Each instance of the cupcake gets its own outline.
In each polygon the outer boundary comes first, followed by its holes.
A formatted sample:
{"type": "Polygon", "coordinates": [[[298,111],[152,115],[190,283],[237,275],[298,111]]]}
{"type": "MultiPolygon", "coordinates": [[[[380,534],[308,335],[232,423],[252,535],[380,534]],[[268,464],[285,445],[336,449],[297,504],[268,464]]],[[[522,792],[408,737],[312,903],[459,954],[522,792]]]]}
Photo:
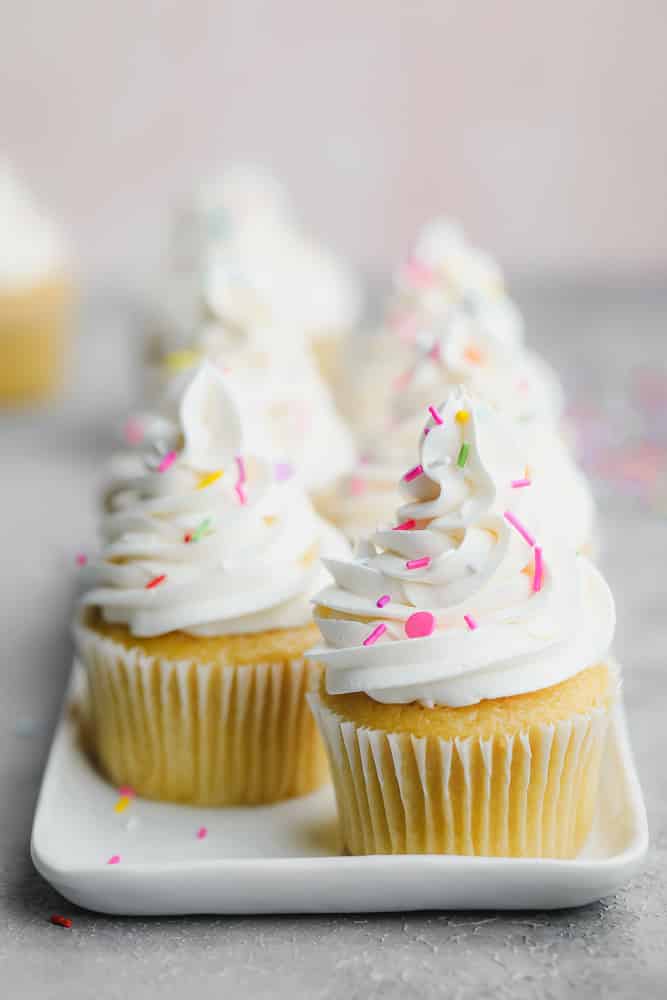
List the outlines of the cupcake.
{"type": "Polygon", "coordinates": [[[72,288],[64,242],[56,228],[31,201],[7,162],[0,161],[0,218],[2,222],[0,237],[0,404],[40,400],[50,397],[60,387],[63,377],[69,333],[72,288]]]}
{"type": "Polygon", "coordinates": [[[319,690],[310,699],[329,754],[345,847],[351,854],[432,853],[571,858],[581,850],[592,824],[608,718],[616,693],[616,678],[607,658],[614,628],[614,605],[607,586],[594,567],[544,515],[525,471],[525,457],[510,425],[488,406],[459,389],[432,412],[421,438],[418,463],[403,476],[402,487],[408,502],[398,510],[395,524],[361,544],[354,560],[325,560],[335,582],[317,596],[315,619],[326,642],[311,655],[327,669],[319,690]]]}
{"type": "Polygon", "coordinates": [[[223,318],[232,326],[272,326],[281,339],[277,349],[296,347],[310,350],[326,381],[331,381],[337,366],[339,346],[344,335],[357,325],[361,308],[360,284],[334,253],[311,237],[296,219],[285,193],[272,176],[255,168],[229,170],[216,180],[203,186],[177,220],[163,302],[159,341],[167,351],[185,347],[211,314],[223,318]]]}
{"type": "Polygon", "coordinates": [[[357,359],[356,394],[376,404],[370,411],[374,419],[361,434],[362,460],[357,468],[318,501],[320,511],[352,537],[367,533],[392,516],[398,502],[397,481],[409,457],[428,405],[433,399],[442,398],[456,385],[462,385],[512,419],[522,440],[536,489],[545,505],[568,520],[577,549],[589,552],[595,547],[594,504],[589,486],[570,455],[560,430],[564,397],[557,376],[543,360],[524,346],[520,313],[502,290],[502,276],[487,256],[466,246],[457,229],[440,224],[426,230],[398,283],[389,322],[395,325],[373,339],[380,341],[385,360],[381,386],[357,359]]]}
{"type": "Polygon", "coordinates": [[[304,655],[318,636],[310,615],[309,599],[323,584],[320,552],[344,552],[344,542],[316,516],[303,491],[269,460],[246,450],[239,407],[221,372],[205,363],[185,388],[177,421],[155,420],[142,472],[117,481],[109,493],[101,557],[85,569],[91,589],[85,593],[75,629],[78,654],[87,671],[89,697],[89,743],[102,771],[115,785],[128,784],[146,798],[206,805],[269,803],[314,791],[327,779],[325,757],[304,697],[319,672],[304,655]]]}

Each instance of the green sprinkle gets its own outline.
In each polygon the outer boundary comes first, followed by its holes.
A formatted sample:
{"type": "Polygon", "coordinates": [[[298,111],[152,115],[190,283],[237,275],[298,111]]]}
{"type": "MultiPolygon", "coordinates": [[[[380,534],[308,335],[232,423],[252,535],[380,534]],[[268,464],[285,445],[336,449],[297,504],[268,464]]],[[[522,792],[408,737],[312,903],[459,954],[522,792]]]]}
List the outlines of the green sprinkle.
{"type": "Polygon", "coordinates": [[[468,457],[469,449],[469,444],[464,442],[461,446],[458,456],[457,461],[458,467],[463,468],[465,465],[468,457]]]}
{"type": "Polygon", "coordinates": [[[203,535],[210,533],[211,519],[207,517],[196,529],[192,535],[192,542],[196,542],[200,540],[203,535]]]}

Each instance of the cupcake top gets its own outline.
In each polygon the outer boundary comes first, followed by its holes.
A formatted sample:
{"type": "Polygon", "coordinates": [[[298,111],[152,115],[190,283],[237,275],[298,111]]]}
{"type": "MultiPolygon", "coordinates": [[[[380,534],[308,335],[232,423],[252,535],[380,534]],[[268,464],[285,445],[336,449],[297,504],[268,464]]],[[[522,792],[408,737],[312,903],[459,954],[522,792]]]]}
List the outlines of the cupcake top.
{"type": "Polygon", "coordinates": [[[614,630],[614,606],[608,588],[593,565],[575,553],[564,525],[553,525],[541,516],[530,474],[510,424],[488,406],[459,388],[440,407],[434,407],[420,438],[418,463],[404,474],[401,486],[409,501],[398,510],[394,527],[381,528],[359,546],[355,560],[325,560],[335,582],[317,596],[315,617],[326,644],[312,654],[327,665],[327,688],[331,694],[363,692],[379,702],[458,706],[531,691],[553,685],[598,662],[607,653],[614,630]]]}
{"type": "Polygon", "coordinates": [[[67,260],[66,244],[54,223],[46,217],[32,199],[7,161],[0,160],[0,286],[10,289],[32,284],[49,278],[64,266],[67,260]]]}
{"type": "Polygon", "coordinates": [[[306,625],[310,620],[309,600],[326,578],[319,559],[322,550],[342,553],[346,547],[315,513],[290,469],[247,449],[240,409],[223,374],[212,365],[205,362],[185,388],[176,419],[161,418],[154,420],[142,470],[114,482],[108,496],[110,513],[102,520],[102,557],[84,570],[92,588],[83,598],[84,605],[99,607],[108,622],[125,624],[134,636],[153,636],[180,630],[196,635],[237,634],[306,625]]]}

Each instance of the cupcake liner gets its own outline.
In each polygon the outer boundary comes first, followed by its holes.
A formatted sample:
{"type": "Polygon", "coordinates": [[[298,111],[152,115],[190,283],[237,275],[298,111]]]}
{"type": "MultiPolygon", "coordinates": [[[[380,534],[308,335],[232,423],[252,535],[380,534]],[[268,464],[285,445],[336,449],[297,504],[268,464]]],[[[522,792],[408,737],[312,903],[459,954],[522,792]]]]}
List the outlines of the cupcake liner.
{"type": "Polygon", "coordinates": [[[25,290],[0,294],[0,399],[7,401],[47,397],[61,386],[71,333],[69,329],[73,292],[65,277],[32,286],[25,290]]]}
{"type": "Polygon", "coordinates": [[[609,712],[601,707],[553,725],[536,725],[517,735],[448,740],[371,730],[336,715],[314,691],[307,697],[325,743],[333,777],[344,844],[350,854],[439,853],[465,855],[570,858],[579,853],[591,828],[609,712]]]}
{"type": "Polygon", "coordinates": [[[328,778],[326,756],[305,699],[308,689],[319,680],[319,667],[302,658],[248,665],[203,664],[190,660],[176,662],[158,658],[121,645],[84,627],[75,627],[75,638],[88,680],[86,740],[104,775],[116,785],[127,784],[146,798],[213,806],[269,803],[309,793],[322,785],[328,778]]]}

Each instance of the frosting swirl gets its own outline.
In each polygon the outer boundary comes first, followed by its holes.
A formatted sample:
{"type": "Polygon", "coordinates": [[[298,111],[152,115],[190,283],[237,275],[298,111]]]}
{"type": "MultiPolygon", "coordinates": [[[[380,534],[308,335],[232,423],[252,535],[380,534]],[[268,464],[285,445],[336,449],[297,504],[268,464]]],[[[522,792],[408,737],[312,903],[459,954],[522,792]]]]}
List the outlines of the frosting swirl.
{"type": "Polygon", "coordinates": [[[510,424],[484,404],[459,389],[433,415],[422,434],[419,463],[403,477],[402,488],[410,499],[399,509],[395,528],[381,528],[361,545],[354,561],[324,560],[336,580],[317,597],[315,618],[327,645],[313,652],[327,667],[327,688],[332,694],[362,691],[380,702],[467,705],[483,699],[519,694],[555,684],[593,664],[608,651],[614,628],[614,606],[608,588],[593,566],[539,519],[539,508],[510,424]]]}
{"type": "Polygon", "coordinates": [[[101,558],[84,570],[93,588],[82,598],[85,605],[100,607],[106,621],[125,624],[135,636],[153,636],[176,630],[209,635],[248,633],[307,624],[310,619],[309,599],[327,578],[318,559],[322,549],[343,554],[346,546],[316,515],[296,480],[270,460],[247,453],[239,407],[222,373],[206,362],[184,390],[177,419],[160,418],[153,423],[154,447],[146,454],[144,468],[120,477],[108,490],[109,513],[101,524],[104,545],[101,558]]]}

